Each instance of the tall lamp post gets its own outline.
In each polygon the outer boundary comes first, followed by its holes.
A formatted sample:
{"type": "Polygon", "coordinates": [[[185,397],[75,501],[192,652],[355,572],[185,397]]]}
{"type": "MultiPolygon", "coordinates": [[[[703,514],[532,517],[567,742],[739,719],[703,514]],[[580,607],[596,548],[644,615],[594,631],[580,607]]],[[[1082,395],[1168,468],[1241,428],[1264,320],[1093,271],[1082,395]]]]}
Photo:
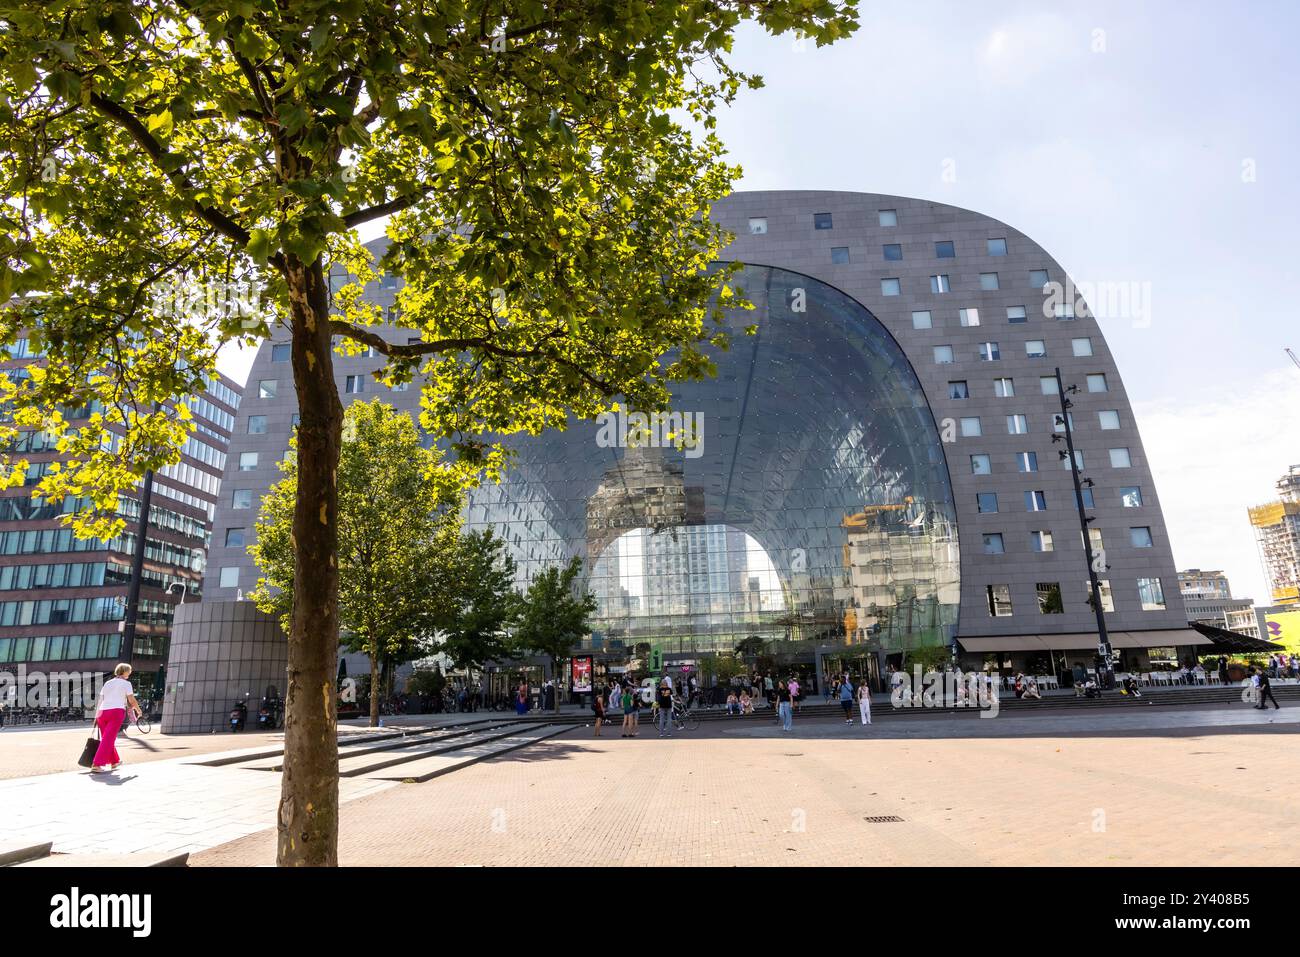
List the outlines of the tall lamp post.
{"type": "MultiPolygon", "coordinates": [[[[1103,613],[1097,565],[1104,565],[1104,553],[1094,552],[1088,526],[1093,520],[1085,511],[1082,494],[1082,486],[1073,443],[1071,421],[1069,411],[1073,404],[1067,397],[1067,390],[1062,383],[1061,370],[1057,366],[1055,373],[1061,409],[1060,418],[1065,437],[1066,449],[1061,456],[1067,459],[1074,486],[1078,516],[1087,560],[1089,577],[1092,593],[1092,602],[1098,633],[1098,653],[1100,660],[1097,677],[1099,687],[1110,689],[1114,687],[1114,675],[1111,646],[1103,613]]],[[[1067,389],[1070,394],[1078,392],[1078,387],[1074,384],[1067,389]]],[[[1059,441],[1059,434],[1054,433],[1053,441],[1059,441]]],[[[1091,488],[1093,483],[1089,478],[1086,484],[1091,488]]]]}
{"type": "Polygon", "coordinates": [[[120,661],[132,666],[143,567],[145,556],[154,477],[153,470],[147,470],[144,476],[140,498],[140,514],[137,529],[130,581],[124,609],[122,651],[120,661]]]}

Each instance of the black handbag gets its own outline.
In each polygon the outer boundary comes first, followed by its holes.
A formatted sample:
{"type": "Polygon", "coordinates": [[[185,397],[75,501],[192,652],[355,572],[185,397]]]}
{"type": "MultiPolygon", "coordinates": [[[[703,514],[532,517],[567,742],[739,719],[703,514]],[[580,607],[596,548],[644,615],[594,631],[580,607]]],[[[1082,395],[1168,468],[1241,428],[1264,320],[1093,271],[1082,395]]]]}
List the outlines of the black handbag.
{"type": "MultiPolygon", "coordinates": [[[[95,756],[99,747],[100,741],[97,732],[96,736],[88,737],[83,748],[83,752],[77,762],[79,766],[88,768],[93,766],[95,756]]],[[[96,725],[96,730],[98,733],[98,728],[96,725]]]]}

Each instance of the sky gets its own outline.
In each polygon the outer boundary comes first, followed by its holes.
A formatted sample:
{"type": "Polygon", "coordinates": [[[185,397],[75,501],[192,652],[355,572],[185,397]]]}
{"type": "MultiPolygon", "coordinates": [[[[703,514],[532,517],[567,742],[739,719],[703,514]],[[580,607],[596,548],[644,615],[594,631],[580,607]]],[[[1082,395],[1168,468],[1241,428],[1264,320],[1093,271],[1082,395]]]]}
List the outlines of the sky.
{"type": "MultiPolygon", "coordinates": [[[[719,119],[718,134],[744,172],[737,189],[824,189],[875,192],[923,198],[972,209],[1009,223],[1048,250],[1076,281],[1135,284],[1150,306],[1129,318],[1103,318],[1100,322],[1134,407],[1179,567],[1223,568],[1237,596],[1267,602],[1267,589],[1245,508],[1274,498],[1274,483],[1300,456],[1300,372],[1282,349],[1300,350],[1300,325],[1295,316],[1296,242],[1300,197],[1300,125],[1296,119],[1300,64],[1292,45],[1300,24],[1300,4],[1293,2],[1025,2],[902,0],[864,3],[856,36],[826,49],[746,28],[738,35],[732,62],[766,80],[764,89],[745,92],[719,119]]],[[[223,357],[223,370],[243,382],[251,356],[234,352],[223,357]]]]}

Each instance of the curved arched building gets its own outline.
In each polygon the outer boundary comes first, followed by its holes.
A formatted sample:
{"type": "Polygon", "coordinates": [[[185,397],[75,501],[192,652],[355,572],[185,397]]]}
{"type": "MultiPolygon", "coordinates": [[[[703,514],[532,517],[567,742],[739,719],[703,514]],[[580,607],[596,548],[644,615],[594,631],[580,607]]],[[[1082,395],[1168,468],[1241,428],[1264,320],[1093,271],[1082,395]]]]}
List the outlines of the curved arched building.
{"type": "MultiPolygon", "coordinates": [[[[1097,644],[1071,474],[1061,454],[1054,369],[1073,386],[1073,425],[1094,533],[1104,551],[1103,604],[1115,647],[1140,667],[1147,652],[1204,642],[1187,625],[1157,494],[1119,372],[1094,318],[1048,299],[1067,274],[1050,255],[1023,233],[981,214],[925,200],[860,193],[779,191],[736,193],[717,205],[714,215],[737,236],[726,256],[747,264],[740,283],[757,309],[737,316],[733,348],[718,356],[717,378],[680,387],[673,422],[576,422],[568,431],[515,442],[519,459],[504,483],[474,495],[467,520],[505,534],[526,578],[543,565],[581,556],[600,607],[593,649],[611,659],[643,655],[647,644],[680,661],[759,635],[795,662],[836,654],[879,662],[917,644],[959,645],[969,666],[992,654],[1026,668],[1091,656],[1097,644]],[[642,440],[628,448],[627,427],[642,425],[642,440]]],[[[257,579],[246,552],[257,504],[287,446],[295,406],[286,344],[264,342],[250,373],[230,455],[205,586],[205,600],[231,599],[257,579]]],[[[388,392],[370,376],[379,359],[338,357],[336,368],[344,398],[388,392]]],[[[388,394],[398,407],[418,409],[418,390],[388,394]]],[[[376,284],[373,301],[391,306],[396,289],[376,284]]]]}

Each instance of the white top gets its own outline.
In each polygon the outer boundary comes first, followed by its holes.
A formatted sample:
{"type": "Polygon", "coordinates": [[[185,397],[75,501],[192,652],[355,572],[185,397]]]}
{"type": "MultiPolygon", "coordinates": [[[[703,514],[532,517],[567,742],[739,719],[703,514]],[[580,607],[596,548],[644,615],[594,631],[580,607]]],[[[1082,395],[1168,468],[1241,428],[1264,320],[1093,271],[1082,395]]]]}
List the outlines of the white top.
{"type": "Polygon", "coordinates": [[[133,688],[129,681],[120,677],[114,677],[105,683],[100,692],[97,712],[116,709],[127,709],[127,696],[133,694],[133,688]]]}

